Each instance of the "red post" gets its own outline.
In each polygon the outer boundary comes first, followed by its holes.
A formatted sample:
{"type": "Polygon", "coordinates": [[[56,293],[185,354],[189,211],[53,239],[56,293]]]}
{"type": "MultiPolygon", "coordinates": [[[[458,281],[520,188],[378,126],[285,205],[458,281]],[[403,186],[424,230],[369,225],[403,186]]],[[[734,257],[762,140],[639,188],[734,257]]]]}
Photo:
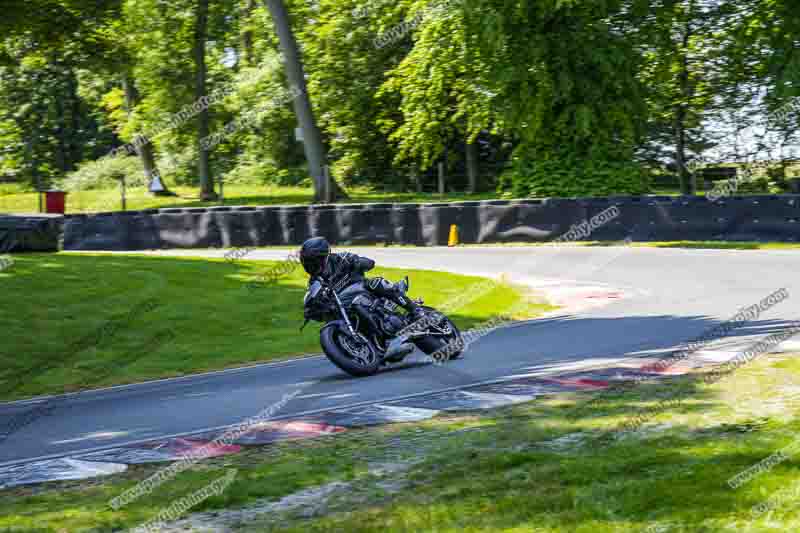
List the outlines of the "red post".
{"type": "Polygon", "coordinates": [[[67,193],[64,191],[52,190],[45,191],[46,213],[52,213],[65,214],[66,198],[67,193]]]}

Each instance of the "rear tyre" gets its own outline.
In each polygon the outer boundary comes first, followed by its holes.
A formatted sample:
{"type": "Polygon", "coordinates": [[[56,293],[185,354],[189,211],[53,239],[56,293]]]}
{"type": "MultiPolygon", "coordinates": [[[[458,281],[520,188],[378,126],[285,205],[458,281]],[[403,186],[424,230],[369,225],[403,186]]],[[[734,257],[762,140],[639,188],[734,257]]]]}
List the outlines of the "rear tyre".
{"type": "Polygon", "coordinates": [[[463,338],[460,331],[450,318],[431,307],[423,306],[427,316],[433,314],[441,318],[431,325],[431,329],[437,330],[446,336],[428,336],[417,339],[414,342],[419,349],[428,355],[434,356],[437,361],[450,360],[457,359],[463,354],[464,346],[463,338]]]}
{"type": "Polygon", "coordinates": [[[326,327],[320,333],[320,342],[324,352],[330,361],[343,371],[355,377],[363,377],[373,375],[379,370],[380,360],[373,345],[358,333],[358,339],[353,339],[349,334],[336,327],[326,327]]]}

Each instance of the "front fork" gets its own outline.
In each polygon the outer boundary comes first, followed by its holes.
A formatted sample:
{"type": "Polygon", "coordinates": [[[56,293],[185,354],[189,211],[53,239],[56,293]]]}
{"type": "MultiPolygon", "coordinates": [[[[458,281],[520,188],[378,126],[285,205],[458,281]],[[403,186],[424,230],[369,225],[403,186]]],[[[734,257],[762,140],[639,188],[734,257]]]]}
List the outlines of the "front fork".
{"type": "Polygon", "coordinates": [[[350,334],[354,339],[358,337],[355,331],[342,303],[337,294],[334,290],[330,290],[332,292],[338,308],[343,319],[344,320],[350,334]]]}

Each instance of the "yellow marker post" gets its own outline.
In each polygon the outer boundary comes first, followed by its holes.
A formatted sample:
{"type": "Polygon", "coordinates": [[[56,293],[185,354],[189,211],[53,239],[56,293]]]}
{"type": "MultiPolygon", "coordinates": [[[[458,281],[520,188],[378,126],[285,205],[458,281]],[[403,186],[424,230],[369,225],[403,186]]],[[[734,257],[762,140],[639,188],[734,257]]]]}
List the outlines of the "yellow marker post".
{"type": "Polygon", "coordinates": [[[458,231],[457,227],[455,224],[451,225],[450,230],[448,244],[449,247],[455,246],[459,244],[458,239],[458,231]]]}

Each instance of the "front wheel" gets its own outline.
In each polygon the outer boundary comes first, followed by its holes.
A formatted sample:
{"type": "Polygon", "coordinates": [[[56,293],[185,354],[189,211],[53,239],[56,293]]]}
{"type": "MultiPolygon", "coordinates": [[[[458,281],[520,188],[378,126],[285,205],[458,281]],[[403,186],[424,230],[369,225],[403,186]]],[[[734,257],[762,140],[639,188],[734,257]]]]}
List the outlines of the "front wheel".
{"type": "Polygon", "coordinates": [[[434,316],[438,318],[431,324],[430,329],[440,334],[438,335],[430,335],[414,340],[416,346],[425,353],[434,357],[437,362],[459,358],[463,353],[464,347],[465,349],[463,338],[460,331],[450,318],[433,308],[425,306],[423,308],[427,316],[434,316]]]}
{"type": "Polygon", "coordinates": [[[380,366],[380,360],[373,345],[359,333],[355,339],[347,332],[335,326],[323,328],[320,334],[320,342],[324,352],[330,361],[342,370],[355,377],[362,377],[375,374],[380,366]]]}

